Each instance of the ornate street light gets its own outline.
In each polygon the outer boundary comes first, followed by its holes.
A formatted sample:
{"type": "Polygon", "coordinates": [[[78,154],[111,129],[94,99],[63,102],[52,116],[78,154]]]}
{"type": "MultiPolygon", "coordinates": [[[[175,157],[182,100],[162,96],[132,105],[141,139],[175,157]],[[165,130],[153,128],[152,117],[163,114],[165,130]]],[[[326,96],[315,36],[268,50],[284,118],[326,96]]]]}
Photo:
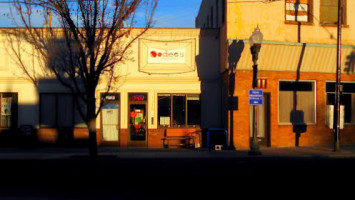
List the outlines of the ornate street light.
{"type": "MultiPolygon", "coordinates": [[[[253,66],[253,77],[252,88],[255,89],[257,88],[257,78],[258,64],[257,66],[258,55],[260,51],[261,45],[263,38],[263,36],[261,32],[259,27],[257,27],[252,34],[249,39],[250,48],[252,56],[253,66]]],[[[250,150],[248,154],[251,155],[261,155],[257,139],[257,110],[256,105],[253,105],[253,124],[252,135],[252,139],[250,142],[250,150]]]]}

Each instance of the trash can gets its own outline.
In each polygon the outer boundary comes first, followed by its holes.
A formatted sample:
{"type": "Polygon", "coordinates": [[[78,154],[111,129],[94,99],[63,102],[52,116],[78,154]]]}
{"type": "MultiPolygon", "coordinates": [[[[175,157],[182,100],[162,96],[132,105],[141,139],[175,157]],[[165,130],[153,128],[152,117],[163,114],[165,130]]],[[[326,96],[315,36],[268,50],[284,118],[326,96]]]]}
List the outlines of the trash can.
{"type": "Polygon", "coordinates": [[[34,129],[32,125],[22,125],[20,126],[20,130],[22,141],[22,145],[26,145],[25,146],[29,145],[33,145],[35,143],[36,139],[36,134],[34,129]]]}
{"type": "Polygon", "coordinates": [[[228,133],[226,129],[222,128],[209,128],[207,131],[207,143],[206,145],[207,149],[214,149],[216,150],[227,149],[228,143],[228,133]]]}

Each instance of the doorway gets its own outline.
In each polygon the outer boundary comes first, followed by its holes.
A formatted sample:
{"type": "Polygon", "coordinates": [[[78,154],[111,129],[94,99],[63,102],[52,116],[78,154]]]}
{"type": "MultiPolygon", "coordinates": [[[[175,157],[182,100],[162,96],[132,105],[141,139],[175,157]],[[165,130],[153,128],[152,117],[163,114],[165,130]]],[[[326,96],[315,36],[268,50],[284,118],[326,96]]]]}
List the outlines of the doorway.
{"type": "MultiPolygon", "coordinates": [[[[263,96],[263,104],[257,106],[257,116],[258,114],[257,121],[257,134],[258,142],[260,146],[271,146],[270,135],[270,93],[264,93],[263,96]]],[[[252,138],[253,115],[252,106],[250,106],[250,133],[250,138],[252,138]]]]}
{"type": "Polygon", "coordinates": [[[129,131],[129,145],[132,146],[146,146],[147,142],[147,131],[148,129],[146,121],[147,117],[147,95],[146,93],[134,94],[129,94],[129,125],[128,123],[129,131]]]}
{"type": "Polygon", "coordinates": [[[105,142],[119,142],[119,129],[120,131],[119,118],[120,113],[119,104],[119,94],[107,94],[104,100],[104,104],[101,111],[101,115],[102,135],[102,140],[105,142]]]}

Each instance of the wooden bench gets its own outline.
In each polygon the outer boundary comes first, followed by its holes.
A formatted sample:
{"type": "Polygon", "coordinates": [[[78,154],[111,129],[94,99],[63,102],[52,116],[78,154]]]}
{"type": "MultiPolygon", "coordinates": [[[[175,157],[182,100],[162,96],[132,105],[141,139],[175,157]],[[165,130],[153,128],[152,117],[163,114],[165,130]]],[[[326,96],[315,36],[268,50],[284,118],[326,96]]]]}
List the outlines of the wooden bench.
{"type": "Polygon", "coordinates": [[[171,128],[173,129],[165,129],[164,133],[164,137],[162,139],[164,148],[168,148],[170,146],[175,146],[186,147],[195,148],[197,143],[197,141],[199,145],[200,143],[201,130],[193,129],[181,129],[175,128],[177,129],[171,128]]]}

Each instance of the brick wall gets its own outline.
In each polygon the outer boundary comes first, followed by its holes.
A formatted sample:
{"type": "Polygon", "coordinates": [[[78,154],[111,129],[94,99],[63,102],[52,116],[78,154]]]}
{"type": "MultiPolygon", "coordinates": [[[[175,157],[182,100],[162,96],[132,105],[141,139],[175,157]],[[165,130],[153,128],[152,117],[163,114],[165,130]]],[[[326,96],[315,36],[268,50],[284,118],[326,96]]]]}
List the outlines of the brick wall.
{"type": "MultiPolygon", "coordinates": [[[[325,126],[326,104],[325,81],[335,81],[335,74],[325,73],[300,73],[300,80],[316,80],[316,125],[307,125],[307,131],[301,134],[299,141],[299,146],[314,145],[319,145],[332,144],[333,140],[333,135],[332,130],[325,126]]],[[[263,91],[270,94],[270,134],[271,146],[295,146],[295,134],[292,125],[278,125],[278,101],[278,86],[279,80],[283,79],[296,80],[297,76],[297,72],[285,72],[263,71],[258,71],[258,78],[267,78],[267,88],[263,91]]],[[[234,112],[234,143],[237,149],[249,148],[249,112],[248,91],[252,86],[252,71],[242,71],[240,70],[236,72],[235,96],[238,96],[239,100],[239,110],[234,112]]],[[[355,125],[346,125],[342,131],[341,129],[340,140],[341,144],[355,143],[355,125]]],[[[355,75],[342,74],[341,81],[355,81],[355,75]]]]}

